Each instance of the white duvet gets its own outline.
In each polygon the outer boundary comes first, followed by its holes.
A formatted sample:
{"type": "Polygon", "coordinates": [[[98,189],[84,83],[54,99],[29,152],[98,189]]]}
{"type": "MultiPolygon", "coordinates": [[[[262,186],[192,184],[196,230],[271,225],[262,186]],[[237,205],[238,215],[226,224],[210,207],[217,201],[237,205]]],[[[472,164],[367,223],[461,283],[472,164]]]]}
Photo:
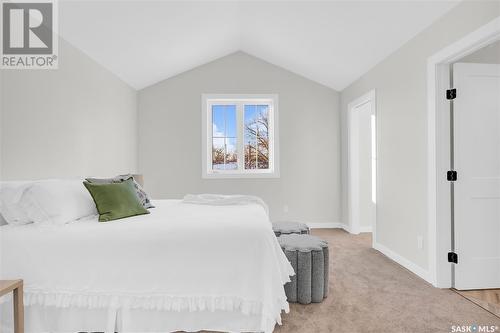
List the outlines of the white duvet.
{"type": "MultiPolygon", "coordinates": [[[[25,284],[25,306],[119,310],[147,310],[177,312],[236,312],[253,317],[257,316],[261,319],[260,330],[268,332],[273,330],[275,323],[280,323],[281,310],[289,311],[283,286],[295,272],[281,250],[264,209],[258,204],[219,206],[189,204],[176,200],[155,201],[151,214],[103,223],[94,218],[54,227],[32,225],[0,227],[0,246],[1,260],[0,279],[24,278],[25,284]]],[[[113,323],[109,324],[111,331],[115,328],[113,323]]],[[[201,327],[209,330],[218,327],[201,327]]]]}

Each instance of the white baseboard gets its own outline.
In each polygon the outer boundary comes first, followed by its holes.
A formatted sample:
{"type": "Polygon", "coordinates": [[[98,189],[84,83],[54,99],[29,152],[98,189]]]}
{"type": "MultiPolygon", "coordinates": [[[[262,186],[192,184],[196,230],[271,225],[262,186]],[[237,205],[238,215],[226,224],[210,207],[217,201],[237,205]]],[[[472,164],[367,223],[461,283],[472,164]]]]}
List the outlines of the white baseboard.
{"type": "Polygon", "coordinates": [[[359,228],[359,232],[362,233],[367,233],[372,232],[372,227],[370,226],[360,226],[359,228]]]}
{"type": "MultiPolygon", "coordinates": [[[[350,233],[352,233],[349,226],[344,224],[340,222],[329,222],[325,223],[307,223],[307,224],[311,229],[320,228],[333,228],[342,229],[350,233]]],[[[360,227],[360,228],[359,232],[363,233],[368,232],[372,232],[372,227],[370,226],[366,226],[368,227],[360,227]]]]}
{"type": "Polygon", "coordinates": [[[355,233],[351,230],[350,226],[346,225],[342,225],[342,228],[346,231],[352,234],[367,233],[372,232],[372,227],[370,226],[359,227],[358,231],[355,233]]]}
{"type": "Polygon", "coordinates": [[[345,229],[345,225],[339,222],[328,222],[324,223],[305,223],[307,224],[309,228],[313,229],[320,228],[340,228],[345,229]]]}
{"type": "Polygon", "coordinates": [[[416,264],[405,258],[381,244],[379,243],[374,243],[373,248],[377,250],[389,258],[397,263],[415,274],[426,281],[432,284],[429,271],[424,269],[416,264]]]}

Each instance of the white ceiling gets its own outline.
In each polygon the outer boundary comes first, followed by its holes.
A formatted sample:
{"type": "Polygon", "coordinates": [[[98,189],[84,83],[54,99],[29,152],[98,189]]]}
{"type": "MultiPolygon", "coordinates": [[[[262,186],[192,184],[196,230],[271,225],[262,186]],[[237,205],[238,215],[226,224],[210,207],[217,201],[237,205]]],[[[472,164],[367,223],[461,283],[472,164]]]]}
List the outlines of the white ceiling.
{"type": "Polygon", "coordinates": [[[135,88],[139,89],[234,52],[242,51],[340,91],[456,5],[456,1],[215,1],[60,1],[59,29],[61,36],[135,88]]]}

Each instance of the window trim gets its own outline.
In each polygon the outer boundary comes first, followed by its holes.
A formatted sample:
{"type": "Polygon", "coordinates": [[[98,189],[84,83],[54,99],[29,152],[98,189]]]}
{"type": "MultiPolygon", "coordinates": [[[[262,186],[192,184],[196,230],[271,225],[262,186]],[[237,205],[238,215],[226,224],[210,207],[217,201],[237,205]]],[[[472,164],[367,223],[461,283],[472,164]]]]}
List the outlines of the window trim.
{"type": "MultiPolygon", "coordinates": [[[[201,109],[202,115],[202,178],[206,179],[235,178],[279,178],[279,142],[278,119],[278,94],[202,94],[202,105],[201,109]],[[235,101],[243,103],[247,101],[251,103],[261,102],[271,105],[269,121],[271,129],[269,133],[269,169],[252,169],[250,170],[240,169],[244,162],[244,153],[243,127],[239,126],[237,129],[238,159],[239,170],[212,170],[212,122],[209,118],[209,107],[213,104],[234,104],[235,101]]],[[[237,110],[237,123],[241,124],[243,112],[237,110]]]]}

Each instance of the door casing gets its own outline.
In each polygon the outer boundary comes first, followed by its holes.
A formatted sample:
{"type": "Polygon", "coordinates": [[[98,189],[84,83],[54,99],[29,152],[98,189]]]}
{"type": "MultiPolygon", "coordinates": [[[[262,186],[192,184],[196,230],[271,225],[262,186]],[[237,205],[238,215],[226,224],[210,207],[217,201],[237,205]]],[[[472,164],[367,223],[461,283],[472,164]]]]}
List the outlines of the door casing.
{"type": "Polygon", "coordinates": [[[451,249],[450,196],[449,183],[446,179],[446,172],[449,168],[450,149],[449,144],[449,102],[445,97],[446,90],[450,88],[449,78],[450,72],[450,64],[500,39],[500,16],[490,22],[436,53],[428,59],[427,65],[428,133],[427,151],[428,163],[427,167],[428,173],[428,254],[429,268],[426,276],[421,276],[436,287],[445,288],[452,288],[451,265],[447,260],[447,252],[451,249]]]}
{"type": "MultiPolygon", "coordinates": [[[[372,108],[372,113],[374,116],[377,124],[376,107],[376,90],[372,90],[348,104],[347,130],[348,142],[348,179],[347,183],[348,205],[348,229],[350,233],[357,234],[361,232],[372,232],[372,243],[376,244],[376,214],[371,228],[361,228],[359,218],[359,195],[358,190],[359,186],[356,174],[357,173],[352,171],[357,168],[359,163],[355,152],[354,151],[358,144],[356,132],[358,124],[357,117],[356,108],[366,103],[370,103],[372,108]]],[[[378,136],[377,125],[374,131],[378,136]]],[[[375,145],[377,141],[377,138],[375,138],[375,145]]],[[[378,165],[376,169],[378,173],[378,165]]],[[[378,174],[375,180],[378,178],[378,174]]]]}

